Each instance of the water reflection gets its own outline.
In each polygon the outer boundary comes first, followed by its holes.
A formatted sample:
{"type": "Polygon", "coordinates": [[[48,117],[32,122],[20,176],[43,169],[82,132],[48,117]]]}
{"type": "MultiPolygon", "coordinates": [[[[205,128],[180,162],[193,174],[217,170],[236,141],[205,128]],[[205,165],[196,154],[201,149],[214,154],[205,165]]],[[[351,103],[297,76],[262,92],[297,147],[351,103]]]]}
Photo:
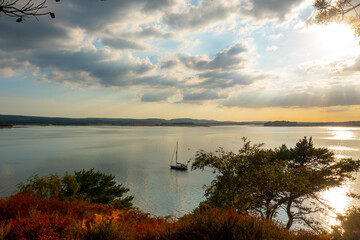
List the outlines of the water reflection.
{"type": "Polygon", "coordinates": [[[331,131],[331,134],[333,136],[327,139],[340,140],[350,140],[355,139],[354,132],[353,134],[352,128],[342,127],[333,127],[328,129],[331,131]]]}
{"type": "MultiPolygon", "coordinates": [[[[16,184],[37,172],[41,176],[57,172],[61,175],[68,171],[94,168],[102,172],[116,176],[116,180],[130,189],[130,194],[135,196],[134,205],[147,212],[161,216],[170,215],[182,216],[197,207],[199,203],[204,200],[204,190],[202,186],[210,184],[214,176],[213,172],[203,171],[190,171],[186,172],[170,171],[169,164],[174,145],[179,140],[180,158],[186,160],[195,156],[196,151],[202,149],[213,152],[222,146],[226,150],[236,152],[242,145],[241,137],[245,136],[254,143],[266,143],[266,148],[274,148],[284,144],[292,147],[297,141],[305,136],[312,136],[316,147],[328,147],[341,157],[348,156],[354,159],[360,159],[360,128],[343,128],[309,127],[298,128],[286,127],[223,126],[206,128],[186,127],[112,127],[40,127],[18,128],[7,131],[0,131],[0,197],[10,196],[16,189],[16,184]]],[[[346,197],[345,193],[340,193],[332,190],[325,194],[325,198],[337,205],[344,200],[334,200],[332,195],[346,197]]],[[[360,177],[354,182],[349,182],[349,189],[360,195],[360,177]]],[[[322,218],[323,222],[327,222],[326,218],[322,218]]]]}
{"type": "Polygon", "coordinates": [[[339,214],[344,214],[347,209],[350,205],[351,201],[350,197],[346,195],[349,193],[349,186],[347,185],[343,185],[345,186],[330,189],[324,192],[323,192],[322,196],[326,201],[332,209],[332,212],[331,210],[326,213],[327,216],[325,221],[325,226],[330,229],[331,225],[339,225],[340,223],[336,218],[338,213],[339,214]]]}
{"type": "Polygon", "coordinates": [[[337,159],[351,158],[349,156],[340,154],[337,154],[333,156],[337,159]]]}
{"type": "Polygon", "coordinates": [[[327,148],[331,149],[329,150],[342,151],[354,151],[358,149],[356,149],[343,146],[331,146],[327,148]]]}

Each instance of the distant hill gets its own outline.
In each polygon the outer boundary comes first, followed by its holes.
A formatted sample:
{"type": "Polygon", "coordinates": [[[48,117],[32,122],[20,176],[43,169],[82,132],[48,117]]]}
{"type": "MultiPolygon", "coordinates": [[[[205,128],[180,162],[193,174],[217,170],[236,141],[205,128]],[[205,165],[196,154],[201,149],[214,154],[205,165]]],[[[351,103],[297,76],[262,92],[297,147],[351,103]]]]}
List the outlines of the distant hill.
{"type": "Polygon", "coordinates": [[[15,115],[0,115],[0,123],[6,124],[19,125],[80,125],[106,125],[129,126],[201,126],[224,125],[246,125],[250,124],[257,125],[262,125],[266,122],[257,121],[251,122],[219,121],[202,119],[180,118],[167,120],[165,119],[152,118],[146,119],[117,118],[72,118],[50,117],[27,116],[15,115]]]}
{"type": "Polygon", "coordinates": [[[325,126],[344,127],[360,127],[360,121],[356,121],[340,122],[301,122],[281,121],[270,121],[272,122],[268,122],[264,123],[264,126],[279,126],[277,127],[285,126],[300,127],[319,126],[325,126]]]}

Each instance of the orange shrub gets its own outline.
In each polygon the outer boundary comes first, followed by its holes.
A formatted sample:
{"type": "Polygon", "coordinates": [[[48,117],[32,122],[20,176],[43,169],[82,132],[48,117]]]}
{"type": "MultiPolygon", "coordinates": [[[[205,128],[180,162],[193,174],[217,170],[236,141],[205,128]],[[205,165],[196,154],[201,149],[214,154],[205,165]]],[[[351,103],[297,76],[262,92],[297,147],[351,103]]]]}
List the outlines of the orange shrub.
{"type": "Polygon", "coordinates": [[[64,200],[39,198],[31,195],[18,194],[5,199],[0,200],[0,239],[32,239],[36,240],[77,239],[93,240],[100,239],[118,240],[122,239],[131,240],[160,240],[175,239],[188,240],[235,239],[258,240],[262,239],[293,240],[325,240],[330,238],[318,235],[307,232],[296,233],[288,231],[268,220],[264,220],[239,213],[233,209],[224,210],[208,208],[186,216],[176,221],[170,218],[154,217],[135,209],[125,210],[119,210],[105,205],[95,204],[77,200],[64,200]]]}
{"type": "Polygon", "coordinates": [[[329,237],[317,235],[309,232],[300,232],[297,234],[287,230],[271,221],[254,217],[240,213],[233,209],[224,210],[213,208],[209,208],[196,214],[192,214],[184,217],[179,221],[177,222],[174,230],[169,232],[161,239],[170,239],[199,240],[226,239],[230,240],[234,239],[259,240],[263,239],[290,240],[294,239],[301,240],[309,239],[314,240],[323,240],[330,239],[329,237]]]}

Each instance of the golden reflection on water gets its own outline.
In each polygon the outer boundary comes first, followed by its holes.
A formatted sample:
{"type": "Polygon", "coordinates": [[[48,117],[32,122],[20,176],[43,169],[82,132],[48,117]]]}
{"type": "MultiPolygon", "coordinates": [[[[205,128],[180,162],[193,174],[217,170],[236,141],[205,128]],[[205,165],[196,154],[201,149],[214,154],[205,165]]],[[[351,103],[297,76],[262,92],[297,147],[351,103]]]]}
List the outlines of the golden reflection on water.
{"type": "Polygon", "coordinates": [[[333,156],[337,159],[351,158],[349,156],[340,154],[337,154],[333,156]]]}
{"type": "MultiPolygon", "coordinates": [[[[346,195],[349,193],[349,185],[345,184],[344,186],[330,189],[322,193],[322,198],[333,208],[332,211],[328,211],[325,215],[325,219],[324,226],[330,229],[332,225],[339,225],[340,223],[336,218],[338,214],[344,214],[346,210],[350,207],[351,203],[351,198],[346,195]]],[[[327,139],[336,140],[353,140],[356,138],[353,132],[354,128],[344,127],[332,127],[329,128],[331,136],[327,139]]],[[[354,151],[358,149],[356,149],[339,145],[337,146],[333,146],[327,147],[335,152],[335,158],[339,159],[346,158],[350,157],[347,151],[354,151]]]]}
{"type": "Polygon", "coordinates": [[[346,210],[350,207],[351,201],[350,197],[346,196],[349,191],[349,186],[347,185],[343,185],[345,186],[330,189],[322,193],[322,196],[326,201],[333,209],[332,211],[327,212],[327,217],[326,217],[324,225],[329,228],[333,225],[339,225],[340,223],[336,218],[338,213],[339,214],[344,214],[346,210]]]}
{"type": "Polygon", "coordinates": [[[331,131],[332,137],[328,138],[330,139],[337,140],[351,140],[355,138],[354,133],[350,130],[354,130],[352,128],[340,127],[332,127],[328,129],[331,131]]]}
{"type": "Polygon", "coordinates": [[[329,147],[328,148],[328,149],[338,151],[355,151],[356,149],[343,146],[331,146],[329,147]]]}

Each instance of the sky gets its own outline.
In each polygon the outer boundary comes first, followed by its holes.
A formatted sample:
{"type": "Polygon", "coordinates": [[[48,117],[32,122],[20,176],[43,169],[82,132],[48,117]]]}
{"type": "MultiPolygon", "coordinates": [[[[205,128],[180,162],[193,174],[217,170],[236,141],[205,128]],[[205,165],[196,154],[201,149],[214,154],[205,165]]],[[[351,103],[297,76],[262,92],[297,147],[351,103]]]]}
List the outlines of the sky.
{"type": "Polygon", "coordinates": [[[22,23],[16,23],[16,19],[0,15],[0,114],[82,118],[88,117],[135,118],[188,118],[242,121],[270,121],[277,120],[300,121],[360,121],[360,53],[359,38],[355,37],[350,26],[339,24],[320,25],[314,24],[311,17],[313,13],[312,0],[138,0],[63,0],[59,2],[47,0],[48,10],[55,13],[55,19],[45,16],[25,19],[22,23]]]}

